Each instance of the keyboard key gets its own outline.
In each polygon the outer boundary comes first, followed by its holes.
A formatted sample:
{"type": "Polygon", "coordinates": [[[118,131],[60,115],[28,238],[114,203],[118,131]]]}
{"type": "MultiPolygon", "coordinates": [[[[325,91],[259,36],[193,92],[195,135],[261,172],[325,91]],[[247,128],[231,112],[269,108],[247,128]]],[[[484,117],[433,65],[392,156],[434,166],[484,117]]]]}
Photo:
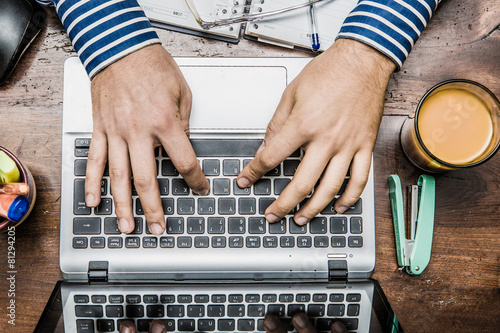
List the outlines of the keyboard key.
{"type": "Polygon", "coordinates": [[[191,248],[192,246],[192,238],[190,237],[178,237],[177,240],[177,247],[180,248],[191,248]]]}
{"type": "Polygon", "coordinates": [[[122,248],[123,246],[123,239],[120,237],[109,237],[108,240],[108,248],[122,248]]]}
{"type": "Polygon", "coordinates": [[[301,248],[307,248],[312,247],[312,240],[310,236],[299,236],[297,239],[297,246],[301,248]]]}
{"type": "Polygon", "coordinates": [[[178,199],[177,200],[177,213],[180,215],[190,215],[194,214],[195,210],[195,203],[194,198],[180,198],[178,199]]]}
{"type": "Polygon", "coordinates": [[[238,201],[239,210],[239,214],[244,215],[251,215],[256,214],[256,199],[254,198],[239,198],[238,201]]]}
{"type": "Polygon", "coordinates": [[[245,301],[248,303],[256,303],[260,302],[260,295],[258,294],[247,294],[245,297],[245,301]]]}
{"type": "Polygon", "coordinates": [[[310,294],[297,294],[296,297],[296,302],[303,303],[305,303],[310,302],[311,296],[310,294]]]}
{"type": "Polygon", "coordinates": [[[238,325],[237,330],[241,332],[247,332],[254,331],[255,329],[255,320],[253,319],[238,319],[238,325]]]}
{"type": "Polygon", "coordinates": [[[343,302],[344,300],[344,294],[330,294],[330,298],[329,296],[330,302],[343,302]]]}
{"type": "Polygon", "coordinates": [[[109,215],[113,212],[112,211],[113,202],[111,198],[101,198],[100,204],[96,207],[95,206],[94,211],[95,215],[109,215]]]}
{"type": "Polygon", "coordinates": [[[286,233],[286,219],[284,218],[277,222],[273,223],[269,223],[269,233],[274,234],[282,234],[286,233]]]}
{"type": "Polygon", "coordinates": [[[78,317],[89,317],[98,318],[103,317],[103,307],[100,305],[75,305],[75,315],[78,317]]]}
{"type": "Polygon", "coordinates": [[[213,319],[202,319],[198,320],[198,331],[203,332],[210,331],[214,331],[216,327],[215,326],[215,320],[213,319]]]}
{"type": "Polygon", "coordinates": [[[277,301],[277,295],[275,294],[264,294],[262,297],[262,301],[266,303],[273,303],[277,301]]]}
{"type": "Polygon", "coordinates": [[[162,305],[147,305],[146,308],[147,317],[154,318],[160,318],[164,317],[164,306],[162,305]]]}
{"type": "Polygon", "coordinates": [[[211,234],[223,234],[225,231],[225,219],[221,217],[209,217],[208,220],[208,233],[211,234]]]}
{"type": "Polygon", "coordinates": [[[264,217],[250,217],[248,220],[248,232],[251,234],[263,234],[266,232],[266,228],[267,222],[264,217]]]}
{"type": "Polygon", "coordinates": [[[309,317],[323,317],[325,314],[325,305],[323,304],[309,304],[308,306],[307,313],[309,317]]]}
{"type": "Polygon", "coordinates": [[[189,192],[189,188],[185,181],[182,179],[172,179],[172,194],[175,195],[188,195],[190,191],[189,192]]]}
{"type": "Polygon", "coordinates": [[[209,295],[203,294],[205,295],[195,295],[194,299],[195,301],[195,303],[208,303],[210,298],[209,295]]]}
{"type": "Polygon", "coordinates": [[[240,188],[237,184],[237,182],[235,178],[233,181],[233,193],[236,195],[250,195],[251,193],[251,187],[245,188],[240,188]]]}
{"type": "Polygon", "coordinates": [[[243,295],[239,294],[230,294],[228,298],[228,302],[231,303],[239,303],[243,302],[243,295]]]}
{"type": "Polygon", "coordinates": [[[219,198],[218,201],[218,210],[219,214],[224,215],[232,215],[236,213],[235,207],[236,203],[234,198],[219,198]]]}
{"type": "Polygon", "coordinates": [[[128,248],[139,248],[140,246],[140,238],[138,237],[126,237],[125,240],[125,247],[128,248]]]}
{"type": "Polygon", "coordinates": [[[73,248],[76,249],[86,249],[88,246],[88,239],[85,237],[74,237],[73,240],[73,248]]]}
{"type": "Polygon", "coordinates": [[[264,215],[266,210],[276,199],[274,198],[269,198],[265,197],[267,198],[259,198],[259,214],[264,215]]]}
{"type": "Polygon", "coordinates": [[[330,220],[330,232],[333,234],[343,234],[347,233],[347,218],[345,217],[331,217],[330,220]]]}
{"type": "Polygon", "coordinates": [[[227,178],[217,178],[213,180],[213,185],[212,190],[214,195],[229,195],[230,193],[230,180],[227,178]]]}
{"type": "Polygon", "coordinates": [[[315,217],[309,222],[310,232],[310,233],[315,234],[325,234],[327,231],[327,219],[324,217],[315,217]]]}
{"type": "Polygon", "coordinates": [[[300,162],[300,160],[290,160],[288,159],[283,162],[283,171],[285,176],[293,176],[295,173],[298,166],[300,162]]]}
{"type": "Polygon", "coordinates": [[[184,306],[182,305],[167,305],[167,316],[170,317],[174,318],[177,317],[184,317],[184,306]]]}
{"type": "Polygon", "coordinates": [[[202,163],[202,169],[205,176],[218,176],[220,173],[220,162],[219,160],[211,159],[204,159],[202,163]]]}
{"type": "Polygon", "coordinates": [[[209,246],[209,237],[203,236],[196,236],[194,240],[194,246],[197,248],[208,248],[209,246]]]}
{"type": "Polygon", "coordinates": [[[226,246],[226,237],[222,236],[214,236],[216,237],[212,237],[212,247],[215,248],[225,248],[226,246]]]}
{"type": "Polygon", "coordinates": [[[203,234],[205,230],[205,219],[200,217],[191,217],[187,218],[187,232],[190,234],[203,234]]]}
{"type": "MultiPolygon", "coordinates": [[[[281,317],[285,315],[285,305],[281,304],[269,304],[268,307],[267,314],[273,314],[279,317],[281,317]]],[[[292,296],[293,298],[293,295],[292,296]]]]}
{"type": "Polygon", "coordinates": [[[331,241],[332,247],[337,248],[341,248],[346,246],[346,240],[344,236],[332,236],[331,241]]]}
{"type": "Polygon", "coordinates": [[[180,217],[168,217],[167,219],[166,228],[166,232],[169,234],[183,234],[184,232],[184,218],[180,217]]]}
{"type": "Polygon", "coordinates": [[[226,159],[224,160],[223,161],[223,175],[226,176],[237,176],[240,172],[240,164],[239,160],[233,159],[226,159]]]}
{"type": "Polygon", "coordinates": [[[163,198],[161,199],[164,215],[172,215],[174,212],[174,199],[172,198],[163,198]]]}
{"type": "Polygon", "coordinates": [[[107,305],[106,308],[106,316],[112,318],[122,318],[124,315],[124,310],[122,305],[107,305]]]}
{"type": "Polygon", "coordinates": [[[246,229],[245,222],[245,218],[232,217],[228,217],[228,232],[231,234],[241,234],[245,233],[246,229]]]}
{"type": "Polygon", "coordinates": [[[303,304],[292,304],[288,305],[288,310],[287,315],[290,317],[292,317],[297,313],[305,312],[305,305],[303,304]]]}
{"type": "Polygon", "coordinates": [[[162,160],[161,165],[161,172],[162,176],[178,176],[179,174],[177,170],[173,164],[171,160],[162,160]]]}
{"type": "Polygon", "coordinates": [[[249,248],[258,248],[260,247],[260,243],[261,241],[260,237],[256,236],[247,236],[246,239],[246,247],[249,248]]]}
{"type": "Polygon", "coordinates": [[[292,234],[305,234],[307,230],[307,225],[303,226],[300,226],[296,224],[292,216],[289,219],[289,232],[292,234]]]}
{"type": "Polygon", "coordinates": [[[175,241],[174,237],[161,237],[160,240],[160,247],[163,248],[173,248],[175,245],[175,241]]]}
{"type": "Polygon", "coordinates": [[[207,308],[207,316],[212,317],[224,317],[225,315],[225,309],[224,305],[208,305],[207,308]]]}
{"type": "Polygon", "coordinates": [[[80,217],[82,218],[73,218],[73,233],[76,235],[96,235],[101,233],[101,219],[98,217],[90,217],[86,218],[80,217]]]}
{"type": "Polygon", "coordinates": [[[143,248],[157,248],[157,238],[155,237],[144,237],[143,240],[143,248]]]}
{"type": "Polygon", "coordinates": [[[288,184],[289,184],[291,180],[288,178],[277,178],[279,179],[274,179],[274,194],[276,195],[280,195],[288,184]]]}
{"type": "Polygon", "coordinates": [[[108,298],[109,303],[117,304],[119,303],[123,303],[124,301],[124,297],[121,295],[110,295],[108,298]]]}
{"type": "Polygon", "coordinates": [[[133,230],[132,230],[131,234],[142,234],[144,229],[144,225],[143,218],[141,217],[136,217],[134,218],[135,226],[133,230]]]}
{"type": "Polygon", "coordinates": [[[88,157],[89,151],[89,149],[87,148],[75,148],[75,157],[88,157]]]}
{"type": "Polygon", "coordinates": [[[277,237],[275,236],[264,236],[262,242],[263,240],[263,246],[266,248],[276,248],[278,245],[277,237]]]}
{"type": "Polygon", "coordinates": [[[327,294],[313,294],[313,302],[326,302],[328,299],[327,294]]]}
{"type": "Polygon", "coordinates": [[[87,295],[75,295],[74,298],[74,302],[78,304],[84,304],[89,303],[89,296],[87,295]]]}
{"type": "Polygon", "coordinates": [[[314,237],[314,247],[321,248],[325,248],[329,246],[329,238],[326,236],[318,236],[314,237]]]}
{"type": "Polygon", "coordinates": [[[115,330],[115,321],[111,319],[97,319],[96,324],[98,333],[99,332],[114,332],[115,330]]]}
{"type": "Polygon", "coordinates": [[[265,176],[274,177],[280,176],[281,174],[281,165],[279,165],[270,170],[265,174],[265,176]]]}
{"type": "Polygon", "coordinates": [[[76,321],[76,325],[77,333],[93,333],[95,332],[94,327],[94,321],[91,319],[77,319],[76,321]]]}
{"type": "Polygon", "coordinates": [[[219,319],[218,322],[218,330],[221,331],[234,331],[235,329],[235,320],[233,319],[219,319]]]}
{"type": "Polygon", "coordinates": [[[226,301],[226,295],[222,294],[216,294],[212,295],[211,299],[213,303],[225,303],[226,301]]]}
{"type": "Polygon", "coordinates": [[[75,145],[74,143],[75,148],[90,148],[91,139],[89,138],[76,138],[75,141],[75,145]]]}
{"type": "Polygon", "coordinates": [[[362,199],[360,198],[356,203],[348,208],[343,214],[347,214],[345,215],[352,214],[358,215],[362,214],[362,199]]]}
{"type": "Polygon", "coordinates": [[[349,247],[353,247],[358,248],[363,246],[363,240],[362,236],[351,236],[349,237],[348,238],[348,243],[349,247]]]}
{"type": "Polygon", "coordinates": [[[74,162],[74,175],[77,176],[85,176],[86,174],[87,164],[87,160],[85,159],[76,159],[74,162]]]}
{"type": "Polygon", "coordinates": [[[283,248],[290,248],[295,246],[295,238],[292,236],[281,236],[280,239],[280,246],[283,248]]]}
{"type": "Polygon", "coordinates": [[[108,217],[104,218],[104,233],[107,234],[121,234],[120,230],[119,230],[116,217],[108,217]]]}
{"type": "Polygon", "coordinates": [[[175,302],[175,295],[163,294],[164,295],[160,295],[160,301],[162,304],[173,303],[175,302]]]}
{"type": "Polygon", "coordinates": [[[105,238],[103,237],[91,237],[90,242],[90,247],[93,248],[101,248],[99,249],[105,248],[105,238]]]}
{"type": "Polygon", "coordinates": [[[215,199],[213,198],[198,198],[198,213],[201,215],[213,215],[215,212],[215,199]]]}
{"type": "Polygon", "coordinates": [[[347,294],[346,299],[347,302],[360,302],[361,300],[361,294],[357,294],[358,293],[354,294],[347,294]]]}
{"type": "Polygon", "coordinates": [[[332,324],[334,320],[339,320],[343,323],[347,330],[357,330],[358,328],[358,319],[356,318],[347,318],[335,319],[325,318],[321,318],[317,320],[317,326],[316,326],[318,331],[326,331],[330,332],[331,328],[331,324],[332,324]]]}
{"type": "Polygon", "coordinates": [[[289,303],[294,301],[294,295],[292,294],[280,294],[279,297],[279,301],[283,303],[289,303]]]}
{"type": "Polygon", "coordinates": [[[190,317],[203,317],[205,314],[205,307],[202,305],[189,305],[187,308],[187,316],[190,317]]]}
{"type": "Polygon", "coordinates": [[[351,217],[350,222],[350,230],[352,234],[361,234],[363,229],[362,224],[362,218],[360,217],[351,217]]]}
{"type": "Polygon", "coordinates": [[[265,305],[261,304],[250,304],[252,305],[248,305],[248,314],[246,314],[250,317],[264,317],[265,315],[265,305]]]}
{"type": "Polygon", "coordinates": [[[336,317],[340,317],[344,316],[345,310],[345,305],[343,304],[329,304],[328,306],[328,310],[327,315],[329,316],[336,317]]]}
{"type": "Polygon", "coordinates": [[[178,330],[182,332],[183,331],[194,331],[195,329],[195,320],[191,319],[179,319],[177,325],[178,323],[178,330]]]}
{"type": "Polygon", "coordinates": [[[229,247],[232,248],[242,248],[243,246],[243,237],[239,236],[231,236],[229,239],[229,247]]]}
{"type": "Polygon", "coordinates": [[[169,179],[165,178],[158,178],[158,182],[160,195],[168,195],[169,193],[169,179]]]}
{"type": "Polygon", "coordinates": [[[254,194],[257,195],[270,195],[271,193],[271,180],[269,179],[260,179],[253,185],[254,189],[254,194]]]}
{"type": "Polygon", "coordinates": [[[139,295],[126,295],[126,297],[125,298],[127,303],[132,304],[137,304],[141,303],[141,296],[139,295]]]}
{"type": "Polygon", "coordinates": [[[347,308],[347,316],[359,316],[360,306],[359,304],[349,304],[347,308]]]}
{"type": "Polygon", "coordinates": [[[227,308],[227,316],[232,317],[244,317],[245,315],[245,305],[228,305],[227,308]]]}

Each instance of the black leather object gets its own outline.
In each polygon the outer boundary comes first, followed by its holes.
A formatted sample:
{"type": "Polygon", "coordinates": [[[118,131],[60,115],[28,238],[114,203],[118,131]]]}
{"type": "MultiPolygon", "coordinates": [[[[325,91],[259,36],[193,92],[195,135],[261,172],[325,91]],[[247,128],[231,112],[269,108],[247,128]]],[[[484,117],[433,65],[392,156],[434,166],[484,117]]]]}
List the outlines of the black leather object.
{"type": "Polygon", "coordinates": [[[39,4],[31,0],[0,0],[0,83],[7,79],[17,64],[24,52],[40,31],[46,19],[46,12],[39,4]]]}

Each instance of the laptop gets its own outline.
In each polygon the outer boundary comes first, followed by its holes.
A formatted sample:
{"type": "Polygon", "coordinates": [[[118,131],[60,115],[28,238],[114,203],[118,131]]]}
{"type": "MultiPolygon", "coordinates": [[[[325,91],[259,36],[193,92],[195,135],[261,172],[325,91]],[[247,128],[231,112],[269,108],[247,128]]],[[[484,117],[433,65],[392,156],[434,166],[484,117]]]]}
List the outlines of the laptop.
{"type": "MultiPolygon", "coordinates": [[[[156,150],[158,178],[167,227],[165,233],[157,237],[149,232],[138,196],[133,189],[133,205],[136,227],[130,235],[121,234],[118,230],[107,171],[102,180],[100,207],[88,208],[84,201],[86,162],[92,131],[90,82],[78,58],[70,58],[65,62],[64,71],[60,245],[60,267],[64,280],[57,284],[35,331],[40,332],[117,332],[123,320],[133,320],[139,332],[146,331],[153,318],[163,320],[170,331],[219,332],[264,332],[263,321],[266,314],[278,314],[288,330],[294,330],[289,319],[297,312],[306,312],[319,332],[328,331],[333,319],[341,319],[351,332],[403,332],[378,283],[371,278],[375,263],[374,181],[372,170],[361,198],[343,214],[336,214],[332,202],[306,226],[295,225],[292,213],[278,223],[270,224],[265,221],[263,213],[290,181],[304,152],[298,150],[249,189],[240,189],[235,182],[236,176],[251,159],[262,141],[267,126],[286,87],[300,72],[311,58],[175,58],[192,91],[193,100],[190,124],[190,139],[203,170],[210,182],[210,195],[202,197],[193,195],[163,149],[156,150]]],[[[343,189],[350,178],[347,174],[343,189]]]]}

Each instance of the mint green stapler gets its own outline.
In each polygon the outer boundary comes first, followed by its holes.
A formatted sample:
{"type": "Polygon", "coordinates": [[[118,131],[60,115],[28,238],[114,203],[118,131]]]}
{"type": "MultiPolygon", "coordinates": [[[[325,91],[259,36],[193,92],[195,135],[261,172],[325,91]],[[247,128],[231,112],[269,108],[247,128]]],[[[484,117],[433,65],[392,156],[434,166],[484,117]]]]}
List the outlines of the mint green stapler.
{"type": "Polygon", "coordinates": [[[406,238],[402,188],[399,176],[395,175],[391,175],[388,180],[390,193],[390,200],[393,217],[398,265],[406,268],[407,273],[414,275],[418,275],[422,273],[427,266],[430,260],[434,225],[435,201],[435,179],[431,176],[425,175],[421,175],[418,180],[418,185],[410,185],[409,203],[411,203],[410,214],[410,239],[406,238]]]}

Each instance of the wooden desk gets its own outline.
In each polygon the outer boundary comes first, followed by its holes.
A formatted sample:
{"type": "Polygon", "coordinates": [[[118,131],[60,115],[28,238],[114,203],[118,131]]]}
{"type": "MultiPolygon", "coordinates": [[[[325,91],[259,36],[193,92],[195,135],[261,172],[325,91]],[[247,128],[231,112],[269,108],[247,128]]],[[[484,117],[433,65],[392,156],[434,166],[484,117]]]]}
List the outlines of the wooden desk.
{"type": "MultiPolygon", "coordinates": [[[[406,161],[399,144],[398,135],[403,120],[414,111],[419,99],[430,86],[447,79],[464,78],[481,82],[500,97],[500,5],[498,1],[455,0],[444,2],[416,45],[402,71],[394,74],[387,91],[385,111],[374,155],[375,162],[377,261],[374,277],[381,283],[400,321],[407,332],[499,332],[500,321],[500,153],[486,164],[466,171],[458,171],[436,176],[437,190],[435,229],[431,263],[422,275],[413,278],[399,270],[396,261],[392,221],[389,203],[387,177],[394,173],[400,174],[403,185],[415,182],[420,172],[406,161]]],[[[48,18],[48,25],[24,56],[9,82],[0,86],[0,144],[16,153],[32,171],[38,187],[38,199],[34,210],[28,221],[16,229],[16,327],[8,326],[6,314],[8,285],[6,281],[7,263],[6,234],[0,235],[0,332],[28,332],[33,330],[56,281],[61,278],[58,265],[60,190],[62,89],[63,61],[75,53],[55,14],[51,12],[48,18]]],[[[301,53],[242,40],[238,46],[165,31],[159,31],[162,40],[174,56],[306,56],[301,53]]]]}

